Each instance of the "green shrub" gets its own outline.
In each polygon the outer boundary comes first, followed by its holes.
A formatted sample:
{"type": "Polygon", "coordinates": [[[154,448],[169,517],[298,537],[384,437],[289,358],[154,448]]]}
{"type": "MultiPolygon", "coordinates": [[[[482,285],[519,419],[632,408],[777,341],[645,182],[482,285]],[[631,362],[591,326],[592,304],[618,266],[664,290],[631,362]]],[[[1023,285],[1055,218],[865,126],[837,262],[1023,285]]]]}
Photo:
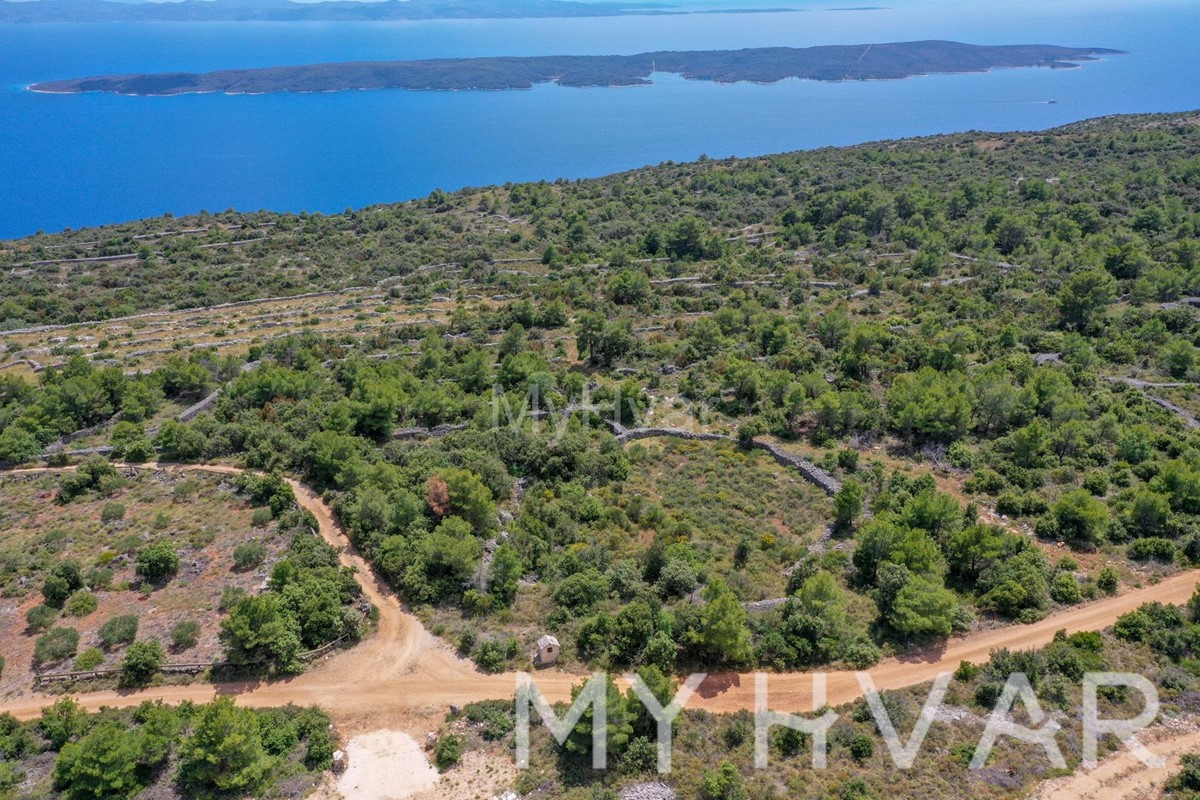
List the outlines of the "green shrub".
{"type": "Polygon", "coordinates": [[[650,774],[655,770],[657,761],[657,746],[645,736],[638,736],[629,741],[624,752],[620,757],[621,768],[624,773],[629,775],[650,774]]]}
{"type": "Polygon", "coordinates": [[[101,456],[91,456],[78,466],[75,472],[65,476],[60,480],[57,502],[68,503],[90,490],[94,489],[103,494],[109,494],[123,486],[125,482],[112,464],[101,456]]]}
{"type": "Polygon", "coordinates": [[[17,771],[12,764],[5,762],[0,762],[0,795],[8,792],[15,788],[25,780],[25,775],[17,771]]]}
{"type": "Polygon", "coordinates": [[[178,572],[180,561],[173,545],[165,539],[161,539],[141,549],[137,552],[135,570],[138,576],[152,583],[157,583],[174,575],[178,572]]]}
{"type": "Polygon", "coordinates": [[[1193,532],[1184,537],[1179,543],[1179,546],[1182,557],[1188,565],[1194,565],[1200,564],[1200,532],[1193,532]]]}
{"type": "Polygon", "coordinates": [[[252,517],[252,524],[256,527],[263,527],[267,525],[273,520],[274,516],[270,508],[264,507],[254,510],[252,517]]]}
{"type": "Polygon", "coordinates": [[[56,627],[36,640],[33,659],[35,665],[51,664],[63,661],[74,656],[76,652],[80,638],[78,631],[68,628],[56,627]]]}
{"type": "Polygon", "coordinates": [[[868,784],[864,779],[855,777],[847,781],[840,787],[837,797],[841,800],[874,800],[876,796],[868,784]]]}
{"type": "Polygon", "coordinates": [[[1052,515],[1047,514],[1039,518],[1036,522],[1034,528],[1035,535],[1042,540],[1051,541],[1056,540],[1061,532],[1056,518],[1052,515]]]}
{"type": "Polygon", "coordinates": [[[485,641],[479,644],[472,655],[472,659],[481,670],[491,673],[503,672],[509,661],[520,653],[520,643],[516,639],[508,638],[506,639],[485,641]]]}
{"type": "Polygon", "coordinates": [[[976,455],[969,445],[961,440],[957,440],[950,445],[947,451],[947,456],[951,465],[959,469],[973,469],[976,463],[976,455]]]}
{"type": "Polygon", "coordinates": [[[305,766],[310,770],[323,772],[332,769],[335,750],[335,743],[329,731],[329,726],[327,722],[324,726],[318,727],[314,726],[305,734],[307,742],[307,748],[304,759],[305,766]]]}
{"type": "Polygon", "coordinates": [[[976,748],[975,745],[968,742],[964,742],[955,745],[951,747],[950,752],[951,757],[954,762],[964,769],[968,767],[974,756],[976,748]]]}
{"type": "Polygon", "coordinates": [[[58,611],[50,606],[44,605],[39,605],[32,608],[27,612],[25,617],[28,631],[32,633],[39,633],[45,631],[54,623],[58,616],[58,611]]]}
{"type": "Polygon", "coordinates": [[[1025,625],[1036,623],[1045,618],[1047,611],[1041,608],[1025,608],[1018,613],[1015,619],[1017,623],[1025,625]]]}
{"type": "Polygon", "coordinates": [[[513,703],[509,701],[496,700],[476,702],[466,705],[463,710],[463,714],[467,720],[481,726],[481,735],[485,740],[494,741],[501,739],[513,730],[515,726],[513,703]]]}
{"type": "Polygon", "coordinates": [[[969,682],[975,679],[982,669],[968,661],[963,660],[954,673],[954,678],[961,682],[969,682]]]}
{"type": "Polygon", "coordinates": [[[705,771],[698,796],[703,800],[749,800],[749,795],[737,770],[730,762],[724,761],[717,771],[705,771]]]}
{"type": "Polygon", "coordinates": [[[176,780],[183,797],[244,796],[257,793],[275,764],[262,745],[259,718],[253,710],[237,707],[232,697],[223,696],[199,710],[193,717],[192,732],[178,747],[179,764],[176,780]]]}
{"type": "Polygon", "coordinates": [[[73,698],[66,697],[43,709],[38,726],[53,750],[60,750],[72,739],[83,733],[87,726],[88,715],[73,698]]]}
{"type": "Polygon", "coordinates": [[[111,586],[114,575],[114,571],[110,568],[98,566],[90,570],[87,574],[86,581],[86,586],[94,591],[107,590],[111,586]]]}
{"type": "Polygon", "coordinates": [[[850,667],[857,670],[865,670],[877,664],[881,657],[881,652],[875,644],[867,640],[862,640],[848,643],[842,648],[841,655],[842,660],[850,667]]]}
{"type": "Polygon", "coordinates": [[[249,542],[237,546],[234,551],[233,556],[234,565],[237,570],[244,571],[255,569],[265,561],[267,554],[266,546],[259,542],[249,542]]]}
{"type": "Polygon", "coordinates": [[[1188,798],[1196,796],[1200,791],[1200,755],[1188,753],[1181,756],[1180,763],[1180,771],[1171,777],[1166,784],[1166,790],[1168,795],[1188,798]]]}
{"type": "Polygon", "coordinates": [[[102,645],[105,649],[111,649],[118,646],[132,643],[136,638],[139,625],[138,617],[134,615],[124,615],[111,618],[100,627],[98,635],[102,645]]]}
{"type": "Polygon", "coordinates": [[[1094,631],[1082,631],[1067,636],[1066,641],[1071,647],[1081,651],[1087,652],[1098,653],[1102,651],[1104,647],[1104,638],[1101,633],[1094,631]]]}
{"type": "Polygon", "coordinates": [[[246,597],[247,593],[241,587],[233,586],[227,586],[223,589],[221,598],[218,605],[218,610],[223,613],[227,612],[237,605],[239,601],[246,597]]]}
{"type": "Polygon", "coordinates": [[[198,643],[201,631],[201,626],[199,622],[192,620],[184,620],[175,625],[171,634],[171,643],[174,648],[181,651],[189,649],[193,647],[198,643]]]}
{"type": "Polygon", "coordinates": [[[696,571],[685,559],[670,559],[662,570],[656,588],[661,596],[670,598],[677,597],[682,597],[694,591],[698,583],[696,571]]]}
{"type": "Polygon", "coordinates": [[[152,642],[136,642],[129,647],[121,663],[120,685],[125,688],[147,686],[165,662],[165,652],[160,642],[152,642]]]}
{"type": "Polygon", "coordinates": [[[100,514],[101,521],[105,523],[112,523],[123,519],[126,512],[126,508],[123,504],[116,502],[108,502],[102,508],[100,514]]]}
{"type": "Polygon", "coordinates": [[[1020,516],[1030,516],[1044,514],[1048,509],[1048,505],[1045,500],[1036,494],[1029,492],[1006,491],[1001,493],[997,500],[995,509],[998,514],[1015,517],[1020,516]]]}
{"type": "Polygon", "coordinates": [[[841,532],[848,532],[862,512],[865,498],[865,489],[859,481],[847,480],[834,498],[834,524],[836,529],[841,532]]]}
{"type": "MultiPolygon", "coordinates": [[[[1085,490],[1074,490],[1064,493],[1055,504],[1051,513],[1057,527],[1056,534],[1061,536],[1070,545],[1082,548],[1092,548],[1101,542],[1109,518],[1107,507],[1085,490]]],[[[1040,520],[1038,534],[1042,536],[1040,520]]]]}
{"type": "Polygon", "coordinates": [[[809,738],[807,734],[791,728],[782,727],[774,732],[774,745],[784,758],[792,758],[801,752],[809,738]]]}
{"type": "Polygon", "coordinates": [[[1110,481],[1108,473],[1100,471],[1094,471],[1087,474],[1082,481],[1082,487],[1096,497],[1102,497],[1106,495],[1108,491],[1110,481]]]}
{"type": "Polygon", "coordinates": [[[1119,579],[1117,571],[1111,566],[1105,566],[1098,572],[1096,580],[1096,584],[1101,591],[1108,595],[1115,595],[1119,588],[1119,579]]]}
{"type": "Polygon", "coordinates": [[[981,707],[986,710],[991,710],[999,698],[1004,687],[999,683],[987,681],[978,686],[975,692],[974,697],[975,702],[981,707]]]}
{"type": "Polygon", "coordinates": [[[97,610],[99,603],[98,598],[89,590],[80,590],[72,595],[67,601],[65,605],[65,612],[71,616],[83,618],[89,615],[97,610]]]}
{"type": "Polygon", "coordinates": [[[262,743],[268,753],[274,756],[282,756],[292,753],[298,745],[300,740],[300,733],[288,709],[266,709],[258,712],[262,734],[262,743]]]}
{"type": "Polygon", "coordinates": [[[874,743],[872,738],[868,735],[864,733],[858,733],[852,739],[849,746],[849,750],[852,757],[856,761],[861,762],[871,757],[874,753],[874,743]]]}
{"type": "Polygon", "coordinates": [[[1082,594],[1078,580],[1070,573],[1058,573],[1052,582],[1050,590],[1050,595],[1056,602],[1064,604],[1075,604],[1081,602],[1082,594]]]}
{"type": "Polygon", "coordinates": [[[42,593],[46,604],[56,608],[61,608],[71,594],[83,587],[83,578],[79,565],[72,561],[64,561],[52,567],[42,586],[42,593]]]}
{"type": "Polygon", "coordinates": [[[76,657],[73,666],[76,671],[89,671],[98,668],[105,660],[105,654],[98,648],[93,647],[85,650],[76,657]]]}
{"type": "Polygon", "coordinates": [[[1128,546],[1129,557],[1134,560],[1145,561],[1151,559],[1165,563],[1174,563],[1177,553],[1176,545],[1171,540],[1155,537],[1150,537],[1136,540],[1128,546]]]}
{"type": "Polygon", "coordinates": [[[449,734],[439,738],[435,747],[435,763],[440,771],[444,771],[458,764],[461,760],[463,752],[464,742],[463,738],[457,735],[449,734]]]}
{"type": "Polygon", "coordinates": [[[728,724],[724,728],[721,734],[721,738],[726,748],[730,750],[737,748],[746,742],[751,734],[751,730],[745,718],[735,716],[729,720],[728,724]]]}
{"type": "Polygon", "coordinates": [[[156,454],[155,448],[152,442],[145,438],[139,438],[131,441],[124,445],[123,450],[123,460],[133,463],[143,463],[152,460],[156,454]]]}
{"type": "Polygon", "coordinates": [[[44,580],[41,591],[45,604],[60,610],[73,591],[66,581],[57,575],[50,575],[44,580]]]}
{"type": "Polygon", "coordinates": [[[1144,604],[1135,610],[1119,617],[1113,627],[1114,634],[1120,639],[1132,642],[1153,642],[1155,635],[1184,628],[1185,620],[1182,610],[1175,606],[1152,602],[1144,604]]]}
{"type": "Polygon", "coordinates": [[[964,483],[964,490],[971,493],[993,495],[1002,491],[1008,483],[1003,476],[991,469],[984,469],[974,473],[964,483]]]}

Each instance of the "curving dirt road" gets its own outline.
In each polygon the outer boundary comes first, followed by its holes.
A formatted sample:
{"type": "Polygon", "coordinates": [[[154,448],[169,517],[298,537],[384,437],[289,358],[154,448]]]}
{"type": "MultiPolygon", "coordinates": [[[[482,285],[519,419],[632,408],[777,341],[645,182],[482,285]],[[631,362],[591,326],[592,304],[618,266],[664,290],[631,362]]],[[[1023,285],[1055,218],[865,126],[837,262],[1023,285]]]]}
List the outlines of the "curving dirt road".
{"type": "MultiPolygon", "coordinates": [[[[292,703],[321,705],[350,733],[388,728],[421,731],[444,714],[449,704],[513,697],[515,674],[485,675],[436,638],[408,613],[351,545],[327,504],[305,484],[289,479],[299,504],[314,514],[323,538],[340,551],[342,563],[355,568],[365,596],[381,610],[375,634],[353,649],[332,653],[304,674],[287,680],[159,687],[136,691],[105,691],[76,696],[85,708],[132,706],[149,699],[205,702],[220,694],[233,694],[245,705],[276,706],[292,703]]],[[[1200,578],[1200,570],[1178,574],[1155,585],[1069,609],[1031,625],[1001,627],[950,640],[937,649],[885,660],[869,671],[877,687],[890,690],[933,680],[938,674],[954,670],[962,660],[983,664],[995,648],[1026,649],[1048,645],[1057,630],[1098,630],[1109,626],[1121,615],[1151,600],[1181,605],[1191,597],[1200,578]]],[[[752,673],[711,673],[687,707],[722,712],[754,709],[754,681],[752,673]]],[[[773,710],[802,711],[811,708],[812,672],[769,675],[770,705],[773,710]]],[[[539,672],[534,679],[550,701],[569,700],[571,687],[582,679],[579,675],[556,670],[539,672]]],[[[831,706],[850,702],[862,695],[855,673],[839,671],[827,675],[827,701],[831,706]]],[[[0,702],[0,709],[23,719],[36,718],[53,697],[35,693],[0,702]]],[[[229,466],[160,465],[152,463],[118,467],[236,474],[249,471],[229,466]]],[[[33,468],[17,472],[60,472],[71,468],[33,468]]]]}

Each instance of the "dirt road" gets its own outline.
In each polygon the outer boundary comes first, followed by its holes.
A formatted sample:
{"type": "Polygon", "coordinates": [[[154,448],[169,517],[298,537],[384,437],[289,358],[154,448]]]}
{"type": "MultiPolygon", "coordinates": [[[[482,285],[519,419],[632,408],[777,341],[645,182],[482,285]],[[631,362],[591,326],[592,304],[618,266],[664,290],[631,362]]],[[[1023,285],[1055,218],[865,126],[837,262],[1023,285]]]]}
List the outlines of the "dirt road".
{"type": "Polygon", "coordinates": [[[1148,800],[1162,797],[1164,783],[1179,770],[1180,759],[1183,754],[1200,751],[1200,734],[1194,724],[1165,725],[1149,729],[1137,737],[1152,753],[1166,759],[1162,767],[1147,767],[1130,751],[1123,749],[1099,763],[1096,768],[1046,782],[1031,797],[1035,800],[1148,800]]]}
{"type": "MultiPolygon", "coordinates": [[[[103,691],[76,697],[87,708],[132,706],[148,699],[206,702],[218,694],[234,694],[244,705],[318,704],[327,710],[351,733],[389,728],[420,732],[444,714],[448,705],[513,696],[516,675],[483,675],[404,611],[399,602],[352,547],[328,506],[308,486],[290,480],[300,505],[314,513],[322,536],[340,551],[343,564],[355,567],[365,596],[380,608],[378,631],[359,646],[326,657],[301,676],[279,681],[160,687],[137,691],[103,691]]],[[[1027,649],[1048,645],[1057,630],[1099,630],[1112,624],[1117,617],[1151,600],[1181,605],[1190,598],[1200,577],[1200,571],[1187,571],[1152,586],[1066,610],[1033,625],[1003,627],[953,639],[934,650],[883,661],[869,672],[878,688],[898,688],[932,680],[940,673],[954,670],[961,661],[985,662],[994,648],[1027,649]]],[[[752,674],[723,673],[710,675],[687,707],[723,712],[754,708],[754,679],[752,674]]],[[[783,711],[809,710],[811,703],[812,673],[772,674],[769,679],[771,709],[783,711]]],[[[535,676],[540,690],[552,701],[569,699],[571,687],[582,678],[560,671],[542,671],[535,676]]],[[[830,672],[826,699],[832,706],[850,702],[862,695],[853,672],[830,672]]],[[[35,718],[52,697],[32,694],[0,702],[0,711],[8,711],[23,719],[35,718]]],[[[146,464],[135,468],[234,474],[243,471],[235,467],[146,464]]]]}

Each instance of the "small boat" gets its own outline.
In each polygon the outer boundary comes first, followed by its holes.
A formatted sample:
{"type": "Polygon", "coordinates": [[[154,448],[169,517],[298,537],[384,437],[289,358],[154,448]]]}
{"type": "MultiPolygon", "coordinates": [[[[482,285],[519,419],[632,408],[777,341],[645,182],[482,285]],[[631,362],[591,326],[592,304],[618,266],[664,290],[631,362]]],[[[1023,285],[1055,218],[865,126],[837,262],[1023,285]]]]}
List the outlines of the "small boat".
{"type": "Polygon", "coordinates": [[[1047,104],[1051,105],[1055,105],[1059,103],[1060,102],[1056,99],[1052,99],[1047,102],[1047,104]]]}

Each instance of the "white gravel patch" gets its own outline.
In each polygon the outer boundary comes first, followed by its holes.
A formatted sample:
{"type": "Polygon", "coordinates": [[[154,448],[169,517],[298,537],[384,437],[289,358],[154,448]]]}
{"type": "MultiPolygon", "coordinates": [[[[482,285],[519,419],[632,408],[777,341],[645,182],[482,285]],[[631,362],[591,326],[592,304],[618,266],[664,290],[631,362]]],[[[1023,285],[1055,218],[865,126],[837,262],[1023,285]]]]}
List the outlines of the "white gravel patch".
{"type": "Polygon", "coordinates": [[[378,731],[373,733],[355,737],[346,746],[349,764],[337,783],[337,789],[344,797],[356,800],[405,800],[434,786],[439,781],[439,773],[428,761],[424,752],[416,740],[404,733],[392,731],[378,731]]]}

